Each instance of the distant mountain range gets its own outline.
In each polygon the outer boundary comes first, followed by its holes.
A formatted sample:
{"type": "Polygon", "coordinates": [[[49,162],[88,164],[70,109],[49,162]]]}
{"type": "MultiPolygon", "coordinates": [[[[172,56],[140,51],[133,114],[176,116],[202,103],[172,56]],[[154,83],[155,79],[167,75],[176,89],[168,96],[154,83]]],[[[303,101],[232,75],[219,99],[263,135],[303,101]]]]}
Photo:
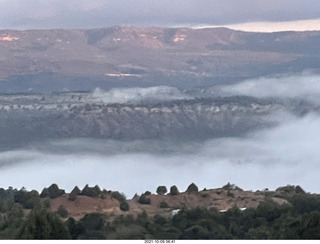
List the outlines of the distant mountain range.
{"type": "Polygon", "coordinates": [[[5,30],[0,30],[0,93],[28,93],[71,91],[87,91],[99,87],[105,89],[116,87],[145,87],[157,85],[169,85],[184,89],[199,87],[205,87],[223,83],[232,83],[244,79],[267,75],[300,73],[304,71],[318,73],[320,60],[320,50],[317,46],[320,42],[320,31],[300,32],[254,33],[236,31],[224,28],[193,29],[183,28],[147,28],[125,27],[111,27],[102,29],[80,30],[29,30],[25,31],[5,30]]]}

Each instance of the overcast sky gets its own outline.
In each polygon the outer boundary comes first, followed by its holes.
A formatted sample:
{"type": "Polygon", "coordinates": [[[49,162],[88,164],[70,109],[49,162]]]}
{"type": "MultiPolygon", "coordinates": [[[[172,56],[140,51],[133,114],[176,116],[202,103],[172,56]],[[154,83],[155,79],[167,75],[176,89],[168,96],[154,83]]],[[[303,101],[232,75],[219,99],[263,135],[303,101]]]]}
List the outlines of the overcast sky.
{"type": "Polygon", "coordinates": [[[256,0],[0,0],[0,29],[28,29],[51,28],[94,28],[118,25],[149,26],[184,26],[217,25],[235,24],[244,22],[277,21],[287,21],[313,19],[320,19],[320,0],[256,0]]]}

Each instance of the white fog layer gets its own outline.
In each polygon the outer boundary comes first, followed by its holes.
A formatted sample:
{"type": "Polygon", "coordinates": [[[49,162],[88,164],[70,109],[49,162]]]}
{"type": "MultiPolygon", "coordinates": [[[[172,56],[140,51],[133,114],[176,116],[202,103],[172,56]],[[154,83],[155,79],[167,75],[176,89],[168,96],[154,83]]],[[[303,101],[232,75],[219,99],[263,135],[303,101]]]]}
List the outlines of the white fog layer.
{"type": "Polygon", "coordinates": [[[180,92],[177,88],[173,87],[163,86],[156,86],[158,87],[139,88],[141,87],[131,88],[115,88],[108,91],[103,90],[98,88],[93,91],[92,95],[92,99],[106,104],[121,103],[138,104],[136,103],[144,102],[157,101],[155,102],[163,101],[178,100],[191,98],[186,95],[180,92]]]}
{"type": "Polygon", "coordinates": [[[320,192],[318,177],[320,173],[319,161],[320,155],[319,147],[320,143],[320,119],[318,115],[310,114],[302,118],[286,118],[283,123],[274,128],[260,131],[243,138],[227,138],[213,139],[202,143],[198,142],[188,142],[178,143],[163,141],[143,141],[125,142],[106,140],[83,140],[56,141],[27,150],[20,150],[1,153],[0,186],[5,187],[11,186],[19,188],[24,186],[28,189],[42,190],[43,187],[56,183],[61,187],[69,191],[76,185],[82,188],[85,184],[94,185],[98,184],[102,188],[124,192],[130,199],[136,193],[140,194],[148,189],[154,193],[158,185],[176,185],[183,192],[191,182],[196,183],[200,189],[219,187],[229,182],[234,183],[243,189],[260,190],[267,187],[273,189],[279,186],[290,184],[300,184],[306,191],[315,192],[320,192]]]}
{"type": "Polygon", "coordinates": [[[319,95],[320,93],[320,76],[314,75],[304,75],[300,76],[287,76],[279,78],[264,78],[249,80],[244,81],[235,85],[226,86],[222,86],[221,89],[222,94],[231,95],[243,95],[252,96],[260,98],[270,97],[283,98],[296,98],[310,100],[308,101],[319,103],[320,101],[319,95]]]}

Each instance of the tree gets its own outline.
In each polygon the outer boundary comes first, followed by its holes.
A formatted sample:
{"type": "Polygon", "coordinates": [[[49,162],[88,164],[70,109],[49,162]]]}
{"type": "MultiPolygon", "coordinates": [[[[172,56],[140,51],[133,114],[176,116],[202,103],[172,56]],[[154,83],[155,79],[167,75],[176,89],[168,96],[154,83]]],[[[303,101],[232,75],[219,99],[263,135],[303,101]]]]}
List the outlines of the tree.
{"type": "Polygon", "coordinates": [[[128,211],[130,208],[130,207],[127,201],[124,201],[120,202],[120,210],[124,211],[128,211]]]}
{"type": "Polygon", "coordinates": [[[172,185],[174,186],[171,186],[170,191],[170,195],[178,195],[179,193],[179,191],[176,185],[172,185]]]}
{"type": "Polygon", "coordinates": [[[40,201],[39,197],[39,193],[37,191],[33,190],[31,192],[27,192],[25,188],[23,188],[14,194],[14,201],[23,205],[24,208],[31,209],[39,205],[40,201]]]}
{"type": "Polygon", "coordinates": [[[169,208],[169,206],[167,202],[163,201],[161,203],[160,201],[159,207],[162,208],[169,208]]]}
{"type": "Polygon", "coordinates": [[[111,193],[112,198],[114,198],[118,200],[120,204],[120,210],[124,211],[128,211],[130,208],[130,207],[127,201],[125,196],[123,195],[125,194],[121,194],[117,191],[115,191],[111,193]]]}
{"type": "Polygon", "coordinates": [[[48,211],[44,209],[38,210],[32,210],[30,214],[28,215],[27,219],[23,224],[20,229],[17,236],[18,239],[42,239],[40,240],[49,239],[70,239],[69,232],[65,225],[59,218],[56,214],[48,211]]]}
{"type": "Polygon", "coordinates": [[[66,224],[68,228],[71,238],[72,239],[77,239],[80,234],[84,231],[84,227],[80,223],[76,223],[76,222],[71,216],[66,222],[66,224]]]}
{"type": "Polygon", "coordinates": [[[75,200],[78,194],[79,195],[81,193],[80,189],[76,186],[71,192],[69,195],[68,199],[71,201],[75,201],[75,200]]]}
{"type": "Polygon", "coordinates": [[[57,184],[53,184],[48,188],[49,198],[53,199],[58,197],[66,193],[65,192],[65,191],[61,189],[60,190],[57,184]]]}
{"type": "Polygon", "coordinates": [[[61,204],[58,208],[57,213],[60,217],[64,218],[68,217],[68,213],[69,214],[66,208],[62,205],[61,204]]]}
{"type": "Polygon", "coordinates": [[[96,185],[95,187],[90,187],[89,188],[88,183],[83,189],[81,192],[81,195],[83,195],[91,197],[98,197],[101,192],[100,188],[96,185]]]}
{"type": "Polygon", "coordinates": [[[147,195],[143,194],[139,197],[138,202],[141,204],[151,204],[151,200],[147,195]]]}
{"type": "Polygon", "coordinates": [[[40,198],[44,198],[49,197],[49,192],[48,188],[45,187],[42,191],[40,195],[40,198]]]}
{"type": "Polygon", "coordinates": [[[158,193],[156,194],[163,195],[167,192],[167,190],[166,186],[160,186],[158,187],[156,192],[158,193]]]}
{"type": "Polygon", "coordinates": [[[193,183],[189,185],[186,191],[189,193],[196,192],[198,192],[198,187],[193,183]]]}

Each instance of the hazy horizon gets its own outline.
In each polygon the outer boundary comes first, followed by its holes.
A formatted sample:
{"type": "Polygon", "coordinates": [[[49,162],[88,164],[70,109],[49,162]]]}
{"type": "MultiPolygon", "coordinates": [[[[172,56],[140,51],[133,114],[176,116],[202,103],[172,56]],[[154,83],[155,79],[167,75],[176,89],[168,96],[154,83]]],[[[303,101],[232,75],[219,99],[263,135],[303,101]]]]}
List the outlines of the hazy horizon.
{"type": "MultiPolygon", "coordinates": [[[[40,1],[34,0],[27,1],[21,0],[0,0],[0,29],[51,29],[64,28],[68,29],[81,28],[97,28],[122,25],[127,26],[140,26],[144,27],[153,26],[165,27],[212,26],[231,26],[239,28],[242,26],[250,27],[256,23],[276,23],[276,25],[292,22],[294,26],[300,20],[299,26],[306,26],[301,23],[308,22],[314,22],[320,19],[320,2],[315,0],[308,0],[304,1],[296,0],[274,0],[266,2],[262,1],[244,0],[235,1],[229,0],[222,2],[218,0],[205,0],[200,2],[195,0],[180,0],[170,1],[166,0],[160,1],[139,0],[133,2],[129,0],[95,0],[91,1],[79,0],[71,0],[67,1],[57,0],[44,0],[40,1]]],[[[270,26],[271,29],[275,27],[270,26]]],[[[308,29],[311,27],[304,27],[308,29]]]]}

